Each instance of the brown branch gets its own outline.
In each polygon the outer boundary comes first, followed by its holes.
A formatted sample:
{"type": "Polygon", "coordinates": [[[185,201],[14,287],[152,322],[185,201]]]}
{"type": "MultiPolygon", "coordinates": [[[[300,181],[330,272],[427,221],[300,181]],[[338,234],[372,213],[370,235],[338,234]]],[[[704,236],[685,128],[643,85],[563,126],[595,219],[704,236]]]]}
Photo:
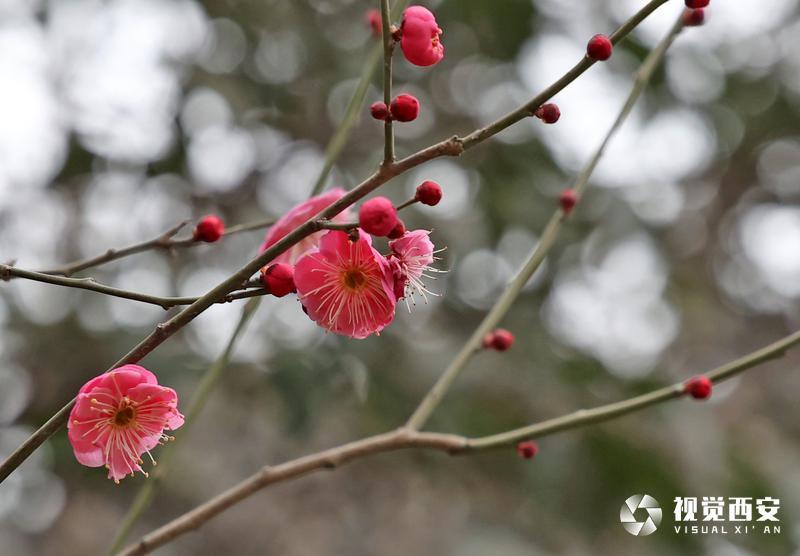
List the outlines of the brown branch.
{"type": "MultiPolygon", "coordinates": [[[[405,428],[369,437],[274,466],[265,466],[258,472],[219,495],[146,535],[140,540],[123,551],[120,556],[137,556],[146,554],[186,533],[197,529],[220,513],[271,484],[289,480],[323,469],[334,469],[350,461],[379,453],[411,448],[440,450],[450,454],[463,454],[510,445],[524,439],[540,437],[607,421],[684,395],[684,384],[680,382],[630,399],[576,412],[518,429],[486,437],[472,438],[448,434],[421,432],[405,428]]],[[[708,378],[717,383],[778,357],[800,342],[800,330],[776,342],[706,373],[708,378]]]]}
{"type": "MultiPolygon", "coordinates": [[[[166,310],[177,306],[190,305],[197,301],[200,297],[168,297],[158,296],[117,288],[99,283],[90,277],[82,278],[72,278],[26,270],[0,263],[0,279],[21,278],[33,281],[66,287],[91,291],[106,295],[145,303],[159,306],[166,310]]],[[[235,291],[219,299],[216,303],[226,303],[240,299],[248,298],[267,294],[268,292],[253,282],[248,282],[243,285],[242,291],[235,291]]]]}
{"type": "MultiPolygon", "coordinates": [[[[136,254],[153,250],[167,251],[178,248],[189,248],[204,244],[191,238],[179,239],[172,239],[189,223],[185,221],[176,225],[157,237],[122,248],[113,248],[100,255],[74,261],[55,268],[39,271],[44,274],[69,277],[81,271],[98,266],[136,254]]],[[[240,233],[264,228],[274,223],[274,219],[264,219],[254,222],[233,226],[224,231],[223,238],[240,233]]]]}
{"type": "MultiPolygon", "coordinates": [[[[158,325],[155,330],[113,365],[112,369],[127,363],[136,363],[213,304],[233,291],[252,276],[255,272],[292,246],[319,229],[318,220],[329,220],[385,183],[402,173],[441,156],[457,156],[523,118],[531,115],[533,110],[569,84],[593,64],[585,58],[556,82],[519,109],[476,131],[462,139],[456,136],[433,145],[394,163],[381,165],[377,171],[334,203],[299,226],[232,275],[169,320],[158,325]]],[[[36,431],[0,465],[0,483],[32,453],[64,424],[74,403],[74,398],[36,431]]],[[[651,0],[611,36],[617,42],[625,36],[648,15],[669,0],[651,0]]]]}

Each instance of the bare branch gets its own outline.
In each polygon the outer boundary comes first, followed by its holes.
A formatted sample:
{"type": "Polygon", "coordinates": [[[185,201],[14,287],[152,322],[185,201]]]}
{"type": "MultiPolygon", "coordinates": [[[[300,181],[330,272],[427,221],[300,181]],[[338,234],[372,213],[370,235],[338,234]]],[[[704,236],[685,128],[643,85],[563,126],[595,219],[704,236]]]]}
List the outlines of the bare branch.
{"type": "MultiPolygon", "coordinates": [[[[16,267],[5,265],[0,265],[0,278],[4,277],[7,279],[12,277],[19,278],[66,287],[92,291],[110,296],[136,301],[159,306],[166,310],[173,307],[195,303],[200,298],[196,297],[165,297],[146,294],[117,288],[99,283],[90,277],[82,278],[71,278],[21,269],[16,267]]],[[[267,294],[266,290],[251,282],[247,282],[244,287],[252,289],[244,289],[230,293],[219,299],[216,303],[227,303],[235,300],[258,296],[267,294]]]]}
{"type": "MultiPolygon", "coordinates": [[[[122,552],[121,556],[137,556],[146,554],[186,533],[197,529],[223,511],[270,485],[299,477],[321,469],[332,469],[355,459],[359,459],[378,453],[411,448],[440,450],[450,454],[463,454],[510,445],[524,439],[539,437],[604,422],[684,395],[683,383],[678,383],[630,399],[597,407],[589,410],[581,410],[567,415],[496,435],[472,439],[456,435],[421,432],[406,428],[373,436],[290,461],[276,466],[265,466],[258,472],[219,495],[148,534],[122,552]]],[[[788,350],[800,343],[800,330],[776,342],[711,371],[705,375],[716,383],[782,355],[788,350]]]]}
{"type": "MultiPolygon", "coordinates": [[[[544,260],[554,244],[567,215],[560,209],[556,209],[551,217],[542,234],[541,239],[521,268],[508,284],[496,302],[447,368],[423,399],[407,422],[407,426],[413,429],[420,429],[427,421],[453,383],[467,365],[474,353],[480,350],[482,338],[492,329],[497,326],[510,309],[526,284],[544,260]]],[[[665,37],[644,61],[639,69],[633,86],[620,112],[598,148],[579,174],[572,186],[578,195],[582,194],[588,185],[589,179],[607,145],[625,120],[670,46],[682,27],[681,18],[678,18],[665,37]]]]}
{"type": "MultiPolygon", "coordinates": [[[[176,234],[188,224],[185,220],[155,238],[122,248],[113,248],[100,255],[71,262],[52,269],[38,271],[41,273],[69,277],[83,270],[95,267],[136,254],[153,250],[160,250],[167,251],[178,248],[187,248],[204,244],[191,238],[177,240],[173,239],[176,234]]],[[[233,235],[247,231],[262,229],[274,223],[274,219],[262,219],[262,220],[230,227],[224,232],[223,237],[233,235]]]]}

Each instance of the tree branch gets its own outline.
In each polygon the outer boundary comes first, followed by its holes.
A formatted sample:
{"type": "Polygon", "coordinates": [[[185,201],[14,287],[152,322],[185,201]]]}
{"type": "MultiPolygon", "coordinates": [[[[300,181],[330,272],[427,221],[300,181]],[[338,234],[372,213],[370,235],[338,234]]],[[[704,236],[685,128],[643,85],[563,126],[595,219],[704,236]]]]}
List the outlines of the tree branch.
{"type": "MultiPolygon", "coordinates": [[[[39,271],[44,274],[69,277],[81,271],[136,254],[152,250],[162,250],[166,251],[177,248],[187,248],[204,244],[191,238],[176,240],[172,238],[189,223],[184,221],[171,228],[162,234],[152,239],[121,248],[113,248],[100,255],[71,262],[56,268],[39,271]]],[[[222,236],[225,237],[239,233],[264,228],[274,223],[274,219],[263,219],[250,223],[242,224],[228,228],[222,236]]]]}
{"type": "MultiPolygon", "coordinates": [[[[90,277],[82,278],[72,278],[26,270],[0,263],[0,279],[20,278],[65,287],[92,291],[110,296],[136,301],[159,306],[166,310],[180,305],[190,305],[198,300],[198,297],[165,297],[146,294],[117,288],[99,283],[90,277]]],[[[216,303],[226,303],[241,299],[264,295],[269,293],[259,285],[248,282],[242,286],[251,288],[232,292],[219,299],[216,303]]]]}
{"type": "MultiPolygon", "coordinates": [[[[420,403],[407,422],[407,426],[413,429],[419,429],[425,424],[444,396],[475,353],[481,349],[481,342],[486,333],[497,326],[513,305],[525,285],[542,263],[554,244],[567,215],[560,209],[556,209],[544,229],[540,240],[523,265],[506,287],[496,302],[447,368],[420,403]]],[[[627,117],[670,46],[682,27],[680,16],[659,44],[646,58],[637,72],[633,86],[617,117],[598,148],[579,174],[572,187],[579,196],[585,191],[590,177],[610,141],[627,117]]]]}
{"type": "MultiPolygon", "coordinates": [[[[262,267],[295,244],[314,232],[319,230],[317,220],[331,218],[401,173],[441,156],[454,156],[476,145],[531,113],[530,105],[537,107],[566,86],[592,64],[587,64],[578,71],[572,70],[568,73],[569,79],[562,78],[520,109],[462,139],[454,137],[435,144],[390,165],[383,165],[372,175],[327,208],[298,227],[197,300],[167,321],[158,325],[155,330],[113,365],[109,370],[128,363],[136,363],[213,304],[236,289],[262,267]],[[521,109],[523,113],[518,118],[514,117],[521,109]]],[[[31,454],[31,453],[64,424],[74,403],[74,398],[54,415],[9,456],[0,466],[0,483],[31,454]]],[[[651,1],[614,33],[615,40],[620,40],[650,13],[669,0],[649,0],[651,1]]]]}
{"type": "MultiPolygon", "coordinates": [[[[684,395],[683,383],[678,383],[630,399],[576,412],[518,429],[486,437],[472,438],[449,434],[422,432],[404,428],[366,438],[274,466],[266,466],[253,475],[210,500],[155,530],[124,550],[120,556],[138,556],[146,554],[186,533],[197,529],[220,513],[269,485],[289,480],[323,469],[334,469],[350,461],[379,453],[411,448],[439,450],[451,454],[463,454],[510,445],[524,439],[544,436],[567,430],[604,422],[684,395]]],[[[782,355],[792,347],[800,343],[800,330],[776,342],[711,371],[705,375],[716,383],[782,355]]]]}

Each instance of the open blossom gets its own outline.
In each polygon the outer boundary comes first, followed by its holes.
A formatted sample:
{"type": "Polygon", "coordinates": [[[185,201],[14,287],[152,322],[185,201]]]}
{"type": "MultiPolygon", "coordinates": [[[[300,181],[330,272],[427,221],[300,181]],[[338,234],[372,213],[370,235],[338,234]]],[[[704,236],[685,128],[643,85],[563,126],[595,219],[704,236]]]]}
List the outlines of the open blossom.
{"type": "Polygon", "coordinates": [[[405,57],[410,63],[420,66],[429,66],[438,63],[444,56],[444,47],[440,41],[441,30],[438,25],[433,14],[423,6],[411,6],[404,11],[401,27],[401,48],[405,57]]]}
{"type": "Polygon", "coordinates": [[[422,280],[424,278],[431,278],[428,273],[437,271],[431,267],[434,260],[434,246],[429,237],[430,231],[421,230],[406,232],[401,238],[389,241],[389,246],[392,252],[389,258],[393,261],[395,278],[401,281],[395,288],[398,298],[417,293],[427,300],[426,295],[431,292],[427,290],[422,280]]]}
{"type": "Polygon", "coordinates": [[[116,482],[139,471],[147,475],[141,468],[143,454],[147,453],[154,465],[150,450],[170,438],[164,434],[164,429],[175,430],[183,424],[184,419],[177,409],[178,396],[173,389],[158,385],[156,375],[138,365],[125,365],[90,380],[80,390],[68,421],[68,435],[76,458],[81,464],[91,467],[105,466],[108,470],[108,477],[116,482]]]}
{"type": "Polygon", "coordinates": [[[396,304],[396,299],[393,291],[394,281],[392,271],[387,260],[372,247],[370,236],[362,230],[358,230],[358,240],[350,241],[347,233],[339,231],[329,231],[322,237],[318,248],[307,253],[298,260],[295,266],[295,282],[299,297],[310,318],[323,327],[335,333],[360,339],[379,332],[393,321],[396,304]]]}
{"type": "MultiPolygon", "coordinates": [[[[299,204],[293,208],[268,229],[264,241],[259,251],[262,252],[280,240],[300,225],[340,199],[346,192],[341,188],[335,188],[328,192],[311,198],[299,204]]],[[[275,258],[271,263],[279,263],[294,264],[300,256],[319,245],[320,239],[325,232],[323,231],[311,234],[275,258]]],[[[346,222],[352,220],[351,212],[347,209],[331,219],[334,222],[346,222]]]]}

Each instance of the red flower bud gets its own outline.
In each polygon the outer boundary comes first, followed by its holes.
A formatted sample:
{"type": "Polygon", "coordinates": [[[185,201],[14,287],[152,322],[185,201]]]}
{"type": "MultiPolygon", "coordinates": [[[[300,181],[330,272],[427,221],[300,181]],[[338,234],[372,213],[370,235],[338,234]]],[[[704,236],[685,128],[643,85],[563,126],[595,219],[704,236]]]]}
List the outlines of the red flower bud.
{"type": "Polygon", "coordinates": [[[407,230],[405,225],[403,221],[398,218],[396,224],[392,230],[391,230],[387,236],[390,239],[397,239],[401,237],[405,234],[407,230]]]}
{"type": "Polygon", "coordinates": [[[294,280],[294,269],[291,265],[284,263],[276,263],[263,268],[261,272],[261,281],[267,291],[271,294],[277,297],[282,297],[290,293],[296,292],[294,280]]]}
{"type": "Polygon", "coordinates": [[[416,200],[423,204],[430,206],[434,206],[439,203],[443,195],[442,189],[440,185],[433,181],[426,181],[417,187],[416,192],[416,200]]]}
{"type": "Polygon", "coordinates": [[[519,456],[525,459],[531,459],[538,453],[539,449],[538,444],[533,441],[523,441],[517,444],[517,452],[519,456]]]}
{"type": "Polygon", "coordinates": [[[710,0],[685,0],[685,4],[687,8],[692,9],[704,8],[710,4],[710,0]]]}
{"type": "Polygon", "coordinates": [[[613,45],[608,37],[599,33],[591,38],[587,46],[587,53],[589,57],[595,60],[603,61],[609,59],[612,54],[613,45]]]}
{"type": "Polygon", "coordinates": [[[195,241],[201,241],[211,243],[216,242],[224,234],[225,228],[224,222],[218,216],[212,215],[207,215],[200,219],[193,232],[193,237],[195,241]]]}
{"type": "Polygon", "coordinates": [[[370,28],[373,36],[378,37],[382,37],[382,19],[380,11],[377,9],[369,9],[365,15],[365,20],[367,24],[370,28]]]}
{"type": "Polygon", "coordinates": [[[391,117],[395,120],[402,122],[409,122],[415,120],[419,113],[419,101],[413,96],[409,94],[401,94],[392,100],[390,109],[391,117]]]}
{"type": "Polygon", "coordinates": [[[576,191],[570,188],[567,188],[560,193],[559,199],[559,203],[562,210],[565,214],[569,215],[579,200],[576,191]]]}
{"type": "Polygon", "coordinates": [[[541,106],[535,111],[534,115],[539,118],[545,123],[550,124],[556,123],[560,117],[560,110],[556,104],[552,103],[548,103],[541,106]]]}
{"type": "Polygon", "coordinates": [[[404,55],[409,62],[419,66],[429,66],[437,63],[444,57],[444,47],[440,41],[441,30],[438,25],[433,14],[423,6],[411,6],[404,11],[403,18],[399,32],[401,47],[404,55]]]}
{"type": "Polygon", "coordinates": [[[359,211],[359,227],[363,229],[367,233],[378,236],[385,236],[389,234],[397,224],[398,219],[396,209],[390,200],[385,197],[380,196],[369,200],[362,204],[359,211]]]}
{"type": "Polygon", "coordinates": [[[705,20],[705,10],[701,8],[698,9],[688,10],[684,10],[682,17],[682,21],[683,25],[688,27],[699,26],[703,24],[705,20]]]}
{"type": "Polygon", "coordinates": [[[373,118],[379,120],[387,120],[389,117],[389,109],[384,102],[374,102],[370,107],[370,111],[373,118]]]}
{"type": "Polygon", "coordinates": [[[487,349],[492,349],[503,352],[511,348],[514,342],[514,336],[510,331],[500,328],[486,334],[483,339],[483,347],[487,349]]]}
{"type": "Polygon", "coordinates": [[[696,399],[701,400],[709,398],[712,394],[713,384],[711,380],[704,376],[700,375],[689,379],[684,385],[684,391],[696,399]]]}

